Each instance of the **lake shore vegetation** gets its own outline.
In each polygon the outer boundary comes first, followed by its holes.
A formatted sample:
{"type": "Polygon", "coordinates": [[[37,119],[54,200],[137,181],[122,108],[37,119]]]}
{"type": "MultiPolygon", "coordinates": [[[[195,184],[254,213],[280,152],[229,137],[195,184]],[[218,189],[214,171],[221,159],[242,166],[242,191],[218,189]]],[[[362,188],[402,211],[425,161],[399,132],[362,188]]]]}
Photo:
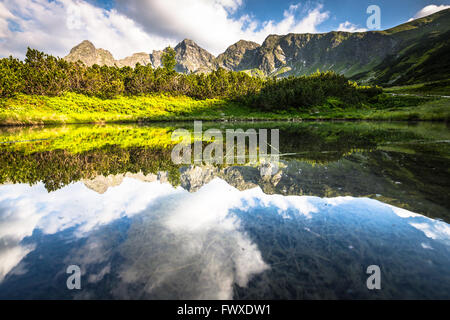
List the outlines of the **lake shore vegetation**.
{"type": "Polygon", "coordinates": [[[301,120],[354,119],[377,120],[435,120],[448,121],[450,117],[450,100],[445,98],[395,94],[395,89],[386,94],[379,86],[361,86],[334,72],[317,72],[309,76],[261,79],[242,72],[228,71],[222,68],[207,74],[181,74],[174,71],[174,49],[167,49],[163,58],[164,67],[156,68],[137,64],[135,68],[95,65],[88,67],[80,62],[74,63],[29,48],[24,61],[12,57],[0,59],[0,125],[31,125],[40,124],[133,122],[199,120],[301,120]]]}

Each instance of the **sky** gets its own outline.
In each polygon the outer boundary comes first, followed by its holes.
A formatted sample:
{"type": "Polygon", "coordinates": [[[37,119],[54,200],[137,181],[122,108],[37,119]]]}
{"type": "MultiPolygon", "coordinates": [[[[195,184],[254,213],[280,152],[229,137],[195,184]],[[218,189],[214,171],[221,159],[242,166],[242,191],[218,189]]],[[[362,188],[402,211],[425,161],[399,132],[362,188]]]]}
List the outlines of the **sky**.
{"type": "Polygon", "coordinates": [[[254,41],[261,44],[269,34],[306,33],[321,33],[335,30],[353,32],[368,31],[367,20],[370,16],[366,9],[371,5],[376,5],[380,8],[381,28],[383,30],[450,7],[450,0],[441,1],[407,0],[296,0],[292,1],[284,0],[271,1],[267,0],[0,0],[0,57],[14,56],[23,59],[28,46],[61,57],[67,55],[70,49],[84,40],[90,40],[96,47],[109,50],[117,60],[138,52],[148,52],[163,49],[169,45],[174,46],[183,39],[189,38],[216,56],[226,50],[227,47],[242,39],[254,41]]]}

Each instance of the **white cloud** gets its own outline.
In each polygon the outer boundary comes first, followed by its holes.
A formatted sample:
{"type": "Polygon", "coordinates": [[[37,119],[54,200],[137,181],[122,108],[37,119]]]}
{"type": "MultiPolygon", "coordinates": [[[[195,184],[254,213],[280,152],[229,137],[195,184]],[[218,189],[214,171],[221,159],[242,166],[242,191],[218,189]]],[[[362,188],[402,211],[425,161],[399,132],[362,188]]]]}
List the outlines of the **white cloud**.
{"type": "MultiPolygon", "coordinates": [[[[66,262],[75,261],[83,266],[83,273],[89,264],[107,262],[110,243],[103,243],[95,232],[102,226],[125,216],[131,218],[138,214],[137,221],[133,225],[136,231],[130,231],[126,243],[132,246],[134,250],[125,250],[123,256],[132,260],[126,262],[121,274],[124,286],[137,280],[148,281],[155,274],[159,275],[145,288],[150,294],[165,294],[159,287],[177,280],[176,275],[184,274],[187,264],[194,259],[202,280],[193,287],[179,292],[184,298],[200,299],[204,298],[231,299],[233,292],[233,282],[245,287],[252,275],[262,272],[268,268],[258,248],[242,230],[239,219],[235,216],[229,214],[229,209],[240,204],[241,192],[230,186],[224,181],[217,179],[200,189],[197,193],[191,194],[180,187],[174,188],[169,184],[151,183],[125,178],[119,186],[112,187],[102,194],[95,192],[79,182],[48,194],[42,183],[31,187],[25,184],[0,186],[0,282],[34,248],[22,245],[20,240],[32,234],[33,230],[39,229],[45,234],[53,234],[75,226],[75,235],[88,238],[85,246],[70,253],[66,262]],[[144,264],[136,264],[134,254],[138,251],[141,261],[155,261],[147,258],[156,252],[150,251],[156,247],[161,247],[157,262],[164,266],[162,274],[144,264]],[[225,196],[219,201],[211,195],[225,191],[225,196]],[[155,238],[153,226],[164,236],[155,238]],[[216,242],[214,246],[209,246],[211,241],[216,242]],[[178,268],[180,264],[185,267],[178,268]]],[[[89,275],[89,282],[100,281],[103,276],[111,271],[106,264],[103,270],[97,273],[89,275]]],[[[264,195],[259,188],[256,194],[264,195]]],[[[243,195],[251,196],[251,192],[243,195]]]]}
{"type": "Polygon", "coordinates": [[[440,222],[442,221],[438,221],[428,220],[430,221],[412,222],[411,221],[410,225],[421,231],[429,238],[435,240],[440,240],[447,244],[450,244],[450,225],[440,222]]]}
{"type": "Polygon", "coordinates": [[[8,20],[13,18],[14,17],[12,13],[6,8],[4,4],[0,2],[0,38],[3,38],[8,36],[9,30],[8,24],[8,20]]]}
{"type": "Polygon", "coordinates": [[[170,44],[176,44],[174,39],[148,35],[137,23],[131,19],[119,13],[115,10],[105,10],[94,6],[84,1],[68,0],[62,0],[49,2],[45,0],[5,0],[0,7],[0,56],[12,55],[23,58],[27,47],[35,48],[59,56],[65,56],[71,48],[86,39],[91,40],[95,45],[110,50],[118,58],[122,58],[136,52],[147,52],[152,49],[161,49],[170,44]],[[13,30],[4,27],[13,22],[18,27],[13,30]]]}
{"type": "Polygon", "coordinates": [[[439,11],[445,10],[450,8],[450,5],[428,5],[416,13],[414,17],[408,20],[409,21],[410,21],[424,17],[435,13],[439,11]]]}
{"type": "Polygon", "coordinates": [[[242,0],[217,0],[217,2],[227,9],[231,11],[229,12],[235,12],[242,4],[242,0]]]}
{"type": "Polygon", "coordinates": [[[0,284],[6,275],[32,250],[30,247],[26,247],[15,244],[15,245],[8,246],[0,245],[0,284]]]}
{"type": "Polygon", "coordinates": [[[170,185],[157,182],[145,182],[125,177],[120,185],[108,188],[104,193],[98,193],[88,188],[81,182],[74,183],[49,194],[42,183],[33,186],[23,185],[0,185],[0,282],[10,272],[25,272],[20,263],[27,254],[35,249],[31,246],[25,246],[22,241],[38,228],[45,234],[53,234],[73,227],[75,236],[87,237],[86,245],[68,252],[65,262],[69,264],[81,264],[90,282],[100,281],[104,275],[112,272],[108,261],[113,253],[109,237],[105,237],[101,227],[124,217],[131,219],[131,226],[127,233],[127,239],[117,249],[125,260],[118,273],[122,282],[113,292],[119,299],[140,296],[133,284],[137,282],[146,284],[143,293],[159,298],[204,299],[229,299],[233,297],[233,283],[245,286],[252,276],[270,268],[263,259],[260,250],[245,231],[236,209],[250,213],[257,209],[266,208],[286,219],[301,217],[308,219],[324,219],[329,222],[344,219],[343,223],[353,224],[370,232],[377,221],[386,221],[388,225],[396,223],[398,230],[411,230],[411,226],[423,232],[411,234],[417,242],[433,246],[438,242],[448,245],[450,241],[450,226],[444,222],[431,219],[375,200],[363,198],[341,197],[331,199],[306,196],[265,195],[259,187],[241,192],[217,177],[194,193],[190,193],[180,187],[174,188],[170,185]],[[103,267],[93,273],[88,273],[89,265],[99,265],[103,267]],[[199,275],[199,282],[186,281],[193,274],[199,275]],[[362,223],[360,219],[367,219],[367,224],[362,223]],[[168,292],[167,288],[177,288],[168,292]]]}
{"type": "Polygon", "coordinates": [[[243,6],[243,0],[155,0],[149,1],[141,0],[129,1],[117,0],[117,7],[109,10],[97,7],[83,0],[4,0],[0,4],[0,56],[12,55],[23,58],[27,46],[60,56],[65,56],[72,47],[86,39],[92,41],[96,47],[104,48],[112,52],[116,59],[122,58],[136,52],[149,52],[162,49],[168,45],[174,45],[185,38],[190,38],[215,55],[221,53],[230,45],[241,39],[251,40],[261,43],[270,34],[317,32],[317,27],[330,16],[321,5],[310,7],[294,5],[285,10],[282,21],[260,21],[248,15],[234,16],[237,10],[243,6]]]}
{"type": "Polygon", "coordinates": [[[132,216],[146,208],[154,199],[169,194],[173,194],[184,191],[180,188],[175,189],[169,184],[154,184],[136,183],[129,179],[125,179],[120,188],[110,188],[103,196],[85,187],[81,182],[48,194],[42,182],[32,187],[23,184],[0,186],[0,282],[23,258],[27,254],[33,250],[32,246],[25,246],[20,243],[26,237],[31,236],[35,229],[40,229],[47,234],[52,234],[77,225],[77,235],[82,236],[94,229],[124,216],[132,216]],[[73,198],[74,193],[78,195],[73,198]]]}
{"type": "Polygon", "coordinates": [[[291,5],[284,13],[283,20],[276,22],[271,20],[260,22],[246,14],[237,18],[230,17],[227,7],[235,10],[241,5],[243,1],[219,1],[193,0],[189,1],[179,0],[159,0],[147,1],[141,0],[131,2],[118,0],[118,10],[141,24],[147,32],[168,35],[179,40],[190,38],[214,54],[218,54],[222,52],[230,45],[241,39],[250,40],[261,43],[270,34],[277,34],[317,32],[316,27],[329,17],[329,13],[323,11],[323,6],[319,5],[314,8],[302,8],[298,5],[291,5]]]}
{"type": "MultiPolygon", "coordinates": [[[[243,196],[247,196],[249,192],[241,192],[229,185],[224,180],[215,179],[195,193],[180,193],[163,199],[138,216],[128,232],[128,236],[121,250],[124,254],[125,262],[121,267],[120,275],[122,282],[115,294],[120,298],[136,295],[135,283],[146,283],[144,297],[148,294],[151,298],[192,299],[233,299],[233,283],[245,287],[252,276],[268,269],[257,246],[242,229],[239,218],[230,212],[230,208],[239,206],[243,196]],[[215,197],[219,193],[222,197],[215,197]],[[193,281],[193,276],[198,281],[193,281]]],[[[83,250],[87,255],[89,250],[83,250]]]]}
{"type": "Polygon", "coordinates": [[[344,23],[339,24],[337,31],[350,32],[364,32],[368,30],[365,28],[359,28],[354,24],[350,23],[349,21],[345,21],[344,23]]]}

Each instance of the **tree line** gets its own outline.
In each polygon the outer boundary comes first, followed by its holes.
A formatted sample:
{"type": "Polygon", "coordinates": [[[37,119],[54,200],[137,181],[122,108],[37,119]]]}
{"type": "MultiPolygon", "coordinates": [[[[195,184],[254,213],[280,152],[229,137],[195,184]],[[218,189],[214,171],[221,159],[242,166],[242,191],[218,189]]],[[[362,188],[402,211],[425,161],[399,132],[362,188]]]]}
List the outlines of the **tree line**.
{"type": "Polygon", "coordinates": [[[163,67],[154,68],[150,65],[136,65],[134,69],[130,67],[104,66],[95,65],[88,67],[81,62],[71,62],[28,48],[24,62],[14,57],[0,59],[0,97],[8,98],[18,94],[57,96],[69,91],[107,99],[122,95],[138,95],[158,93],[167,93],[175,95],[184,95],[198,99],[217,98],[236,100],[266,110],[285,108],[303,108],[324,103],[328,97],[336,97],[348,104],[356,104],[371,96],[381,93],[381,89],[377,87],[362,87],[333,72],[317,73],[310,76],[292,77],[281,79],[271,78],[267,80],[251,76],[243,72],[226,71],[223,67],[207,74],[182,74],[175,72],[175,51],[170,48],[166,49],[162,58],[163,67]]]}

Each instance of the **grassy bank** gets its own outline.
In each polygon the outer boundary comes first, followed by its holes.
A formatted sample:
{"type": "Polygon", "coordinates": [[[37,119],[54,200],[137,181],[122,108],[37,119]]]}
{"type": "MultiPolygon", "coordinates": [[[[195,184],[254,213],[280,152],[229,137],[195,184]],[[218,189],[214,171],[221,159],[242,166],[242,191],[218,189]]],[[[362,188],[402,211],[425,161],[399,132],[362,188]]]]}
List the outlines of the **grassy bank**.
{"type": "Polygon", "coordinates": [[[120,96],[110,99],[104,99],[73,93],[66,93],[58,97],[36,96],[19,94],[15,97],[0,100],[0,124],[7,125],[48,124],[77,123],[103,123],[126,122],[136,122],[146,120],[167,120],[183,118],[189,115],[196,115],[228,107],[230,106],[223,100],[213,99],[197,100],[183,96],[168,96],[163,94],[143,96],[120,96]]]}
{"type": "Polygon", "coordinates": [[[248,120],[329,119],[399,120],[433,120],[450,121],[450,99],[445,99],[397,96],[393,97],[382,95],[359,107],[346,107],[339,99],[329,98],[325,104],[305,110],[292,109],[273,111],[263,111],[223,99],[210,99],[198,100],[184,96],[173,96],[161,94],[138,96],[120,96],[110,99],[104,99],[73,93],[66,93],[60,96],[52,97],[20,94],[12,98],[0,98],[0,125],[29,125],[75,123],[101,123],[155,121],[210,120],[248,120]]]}

